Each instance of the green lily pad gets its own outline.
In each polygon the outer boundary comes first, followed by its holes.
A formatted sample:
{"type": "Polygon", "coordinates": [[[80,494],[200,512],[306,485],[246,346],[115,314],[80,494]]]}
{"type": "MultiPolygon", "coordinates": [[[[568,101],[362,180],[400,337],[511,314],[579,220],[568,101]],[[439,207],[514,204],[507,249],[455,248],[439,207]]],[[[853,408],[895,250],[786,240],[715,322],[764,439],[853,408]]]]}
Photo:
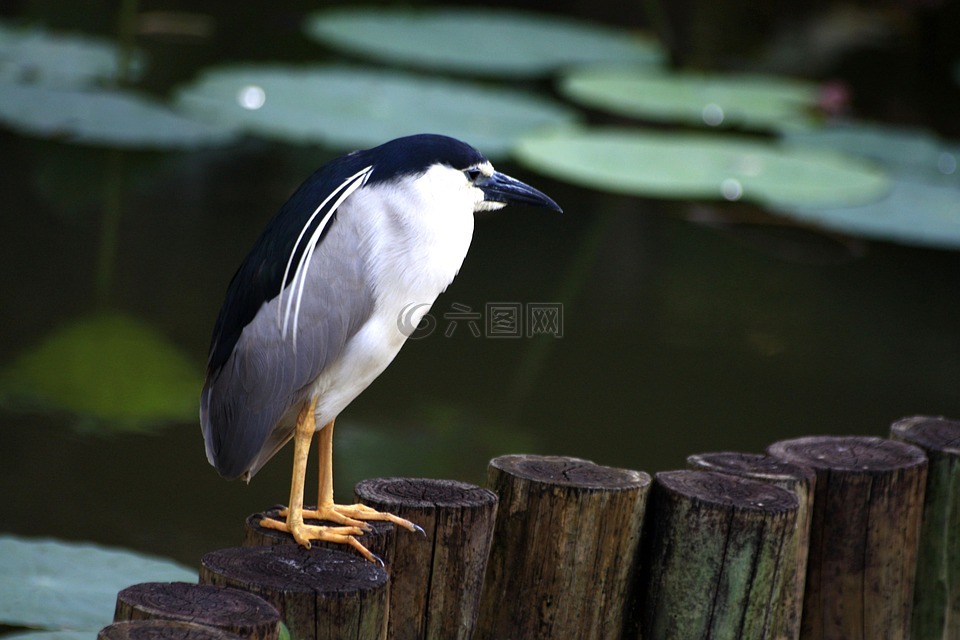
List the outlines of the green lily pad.
{"type": "Polygon", "coordinates": [[[111,623],[118,591],[132,584],[151,581],[197,581],[197,573],[172,562],[132,552],[85,543],[72,543],[39,539],[26,539],[0,534],[0,624],[26,626],[49,630],[58,629],[95,632],[111,623]]]}
{"type": "Polygon", "coordinates": [[[630,117],[666,122],[680,122],[697,126],[718,127],[736,126],[769,130],[804,127],[812,123],[817,100],[817,86],[809,82],[777,76],[739,75],[713,75],[691,72],[663,72],[648,68],[600,67],[574,70],[563,77],[559,87],[564,96],[583,105],[630,117]]]}
{"type": "Polygon", "coordinates": [[[32,84],[0,83],[0,123],[26,135],[55,139],[78,144],[127,148],[167,149],[222,144],[232,139],[235,133],[223,125],[201,122],[173,112],[165,106],[129,92],[100,89],[61,89],[32,84]]]}
{"type": "Polygon", "coordinates": [[[199,117],[240,127],[257,134],[294,143],[319,143],[341,150],[372,146],[403,135],[425,132],[446,134],[463,139],[492,157],[506,154],[520,136],[540,128],[571,122],[576,118],[572,111],[544,98],[502,89],[496,90],[469,82],[431,79],[413,75],[333,66],[304,68],[244,66],[209,70],[178,93],[177,102],[180,108],[199,117]]]}
{"type": "Polygon", "coordinates": [[[960,184],[960,144],[945,142],[930,131],[870,123],[849,121],[811,130],[787,132],[783,137],[787,143],[809,148],[832,149],[868,159],[902,176],[911,175],[930,183],[960,184]]]}
{"type": "Polygon", "coordinates": [[[938,185],[902,178],[894,180],[891,193],[883,200],[865,205],[837,208],[793,207],[774,207],[774,211],[810,224],[852,235],[905,244],[957,250],[960,246],[960,185],[938,185]]]}
{"type": "Polygon", "coordinates": [[[4,640],[90,640],[95,637],[91,630],[84,631],[64,630],[56,631],[32,631],[7,635],[3,636],[4,640]]]}
{"type": "Polygon", "coordinates": [[[11,401],[67,411],[82,417],[104,421],[111,426],[137,428],[160,422],[196,420],[200,370],[154,329],[135,319],[116,313],[103,313],[74,321],[51,334],[40,344],[23,354],[0,375],[0,394],[11,401]]]}
{"type": "Polygon", "coordinates": [[[585,187],[625,194],[662,198],[747,200],[762,204],[828,205],[837,206],[859,204],[878,200],[889,191],[889,182],[885,173],[865,163],[834,152],[787,148],[777,144],[729,135],[657,133],[634,129],[606,128],[602,129],[570,129],[524,138],[514,153],[529,168],[585,187]]]}
{"type": "MultiPolygon", "coordinates": [[[[100,81],[116,79],[119,72],[119,48],[112,42],[88,36],[52,32],[37,28],[19,28],[0,22],[0,80],[64,87],[86,85],[100,81]]],[[[139,52],[135,52],[132,59],[132,69],[135,76],[143,69],[144,56],[139,52]]]]}
{"type": "Polygon", "coordinates": [[[624,31],[551,15],[504,10],[441,8],[431,10],[377,7],[352,9],[332,9],[315,13],[306,20],[305,29],[308,35],[327,45],[367,59],[460,73],[520,77],[542,76],[567,65],[607,62],[646,64],[660,64],[665,56],[656,41],[624,31]]]}

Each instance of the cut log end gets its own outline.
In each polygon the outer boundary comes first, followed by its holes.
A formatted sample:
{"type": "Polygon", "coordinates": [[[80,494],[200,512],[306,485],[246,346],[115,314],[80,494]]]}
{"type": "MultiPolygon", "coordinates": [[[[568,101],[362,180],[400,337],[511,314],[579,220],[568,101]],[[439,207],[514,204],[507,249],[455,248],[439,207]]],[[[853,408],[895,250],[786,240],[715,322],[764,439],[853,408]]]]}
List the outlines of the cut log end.
{"type": "Polygon", "coordinates": [[[780,512],[796,511],[799,505],[798,498],[792,493],[774,485],[727,474],[705,471],[680,470],[656,473],[656,481],[669,492],[695,502],[725,508],[729,507],[744,511],[758,511],[772,514],[780,512]]]}
{"type": "Polygon", "coordinates": [[[899,439],[919,446],[928,451],[935,451],[955,455],[960,455],[960,421],[949,420],[941,417],[916,416],[896,421],[891,427],[892,435],[899,439]]]}
{"type": "Polygon", "coordinates": [[[648,485],[650,481],[649,475],[636,471],[599,465],[587,460],[571,457],[548,456],[515,454],[500,456],[490,462],[491,470],[499,471],[525,480],[552,485],[601,490],[634,489],[648,485]]]}
{"type": "Polygon", "coordinates": [[[278,636],[280,617],[278,610],[261,598],[249,592],[231,588],[180,582],[153,582],[137,584],[126,588],[119,592],[114,620],[118,622],[138,620],[170,620],[196,623],[219,628],[252,640],[273,640],[278,636]]]}
{"type": "Polygon", "coordinates": [[[927,460],[922,450],[912,445],[877,437],[851,436],[811,436],[777,442],[770,446],[768,451],[772,456],[785,461],[811,467],[819,471],[833,470],[857,473],[885,472],[926,466],[927,460]]]}

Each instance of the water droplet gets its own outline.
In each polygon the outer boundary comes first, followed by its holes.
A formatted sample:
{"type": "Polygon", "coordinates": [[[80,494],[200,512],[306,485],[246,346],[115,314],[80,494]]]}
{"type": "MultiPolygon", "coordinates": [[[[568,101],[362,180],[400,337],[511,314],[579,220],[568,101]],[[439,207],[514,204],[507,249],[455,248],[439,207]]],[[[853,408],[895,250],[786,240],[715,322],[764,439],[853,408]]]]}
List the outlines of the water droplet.
{"type": "Polygon", "coordinates": [[[737,201],[743,196],[743,189],[741,183],[732,177],[727,179],[723,180],[720,186],[721,194],[727,201],[737,201]]]}
{"type": "Polygon", "coordinates": [[[709,126],[718,126],[724,121],[724,111],[717,103],[710,103],[705,105],[702,111],[702,118],[705,124],[709,126]]]}
{"type": "Polygon", "coordinates": [[[266,98],[265,92],[261,87],[253,85],[249,85],[240,89],[237,95],[237,100],[241,107],[250,110],[255,110],[259,109],[264,105],[266,98]]]}

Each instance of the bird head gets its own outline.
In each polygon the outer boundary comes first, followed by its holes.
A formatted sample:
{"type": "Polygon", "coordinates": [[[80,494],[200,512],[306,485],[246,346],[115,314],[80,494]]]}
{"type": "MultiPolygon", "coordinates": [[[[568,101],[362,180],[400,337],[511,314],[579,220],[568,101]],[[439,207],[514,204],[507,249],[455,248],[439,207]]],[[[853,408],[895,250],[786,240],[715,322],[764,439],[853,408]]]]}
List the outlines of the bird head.
{"type": "Polygon", "coordinates": [[[377,157],[370,181],[393,181],[402,178],[426,199],[469,203],[475,213],[498,210],[509,204],[522,204],[562,211],[558,204],[543,193],[521,181],[494,169],[493,165],[475,148],[455,138],[432,134],[420,134],[393,140],[369,151],[377,157]]]}

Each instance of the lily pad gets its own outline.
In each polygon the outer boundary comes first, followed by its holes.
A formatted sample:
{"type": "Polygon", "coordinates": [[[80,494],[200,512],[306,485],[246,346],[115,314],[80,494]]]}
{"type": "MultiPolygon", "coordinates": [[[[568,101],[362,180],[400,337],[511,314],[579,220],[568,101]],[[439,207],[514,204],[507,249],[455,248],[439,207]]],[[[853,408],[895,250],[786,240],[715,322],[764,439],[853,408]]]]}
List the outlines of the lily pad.
{"type": "Polygon", "coordinates": [[[87,543],[72,543],[40,539],[26,539],[0,534],[0,624],[26,626],[44,629],[58,629],[95,632],[112,621],[118,591],[132,584],[151,581],[197,581],[197,573],[172,562],[129,551],[109,548],[87,543]]]}
{"type": "Polygon", "coordinates": [[[817,100],[817,86],[810,82],[775,76],[705,74],[692,72],[663,72],[646,68],[614,67],[599,67],[575,70],[564,76],[559,87],[565,96],[583,105],[621,115],[655,121],[672,122],[711,127],[741,127],[769,130],[776,130],[810,126],[812,122],[817,100]]]}
{"type": "MultiPolygon", "coordinates": [[[[109,41],[88,36],[52,32],[35,27],[17,28],[6,23],[0,23],[0,80],[64,87],[87,85],[100,81],[116,79],[119,72],[119,51],[117,46],[109,41]]],[[[144,66],[144,55],[136,51],[131,58],[133,75],[138,75],[144,66]]]]}
{"type": "Polygon", "coordinates": [[[232,139],[234,132],[222,125],[201,122],[173,112],[165,106],[129,92],[100,89],[60,89],[43,86],[14,83],[0,83],[0,123],[26,135],[56,139],[71,143],[112,147],[168,149],[222,144],[232,139]]]}
{"type": "Polygon", "coordinates": [[[160,422],[196,420],[198,390],[201,384],[199,369],[154,329],[137,320],[118,313],[103,313],[76,320],[54,332],[40,344],[22,355],[5,370],[0,378],[0,393],[10,401],[67,411],[82,417],[106,422],[111,426],[137,428],[160,422]]]}
{"type": "Polygon", "coordinates": [[[784,139],[787,143],[810,148],[831,149],[868,159],[902,176],[914,176],[926,182],[960,185],[960,144],[945,142],[928,130],[907,128],[871,123],[849,121],[804,131],[795,131],[784,134],[784,139]]]}
{"type": "Polygon", "coordinates": [[[876,201],[888,193],[890,183],[885,173],[864,162],[831,151],[794,149],[775,144],[732,135],[659,133],[626,128],[570,129],[524,138],[515,153],[519,160],[531,169],[586,187],[618,193],[661,198],[747,200],[762,204],[845,206],[876,201]]]}
{"type": "Polygon", "coordinates": [[[520,136],[540,128],[571,122],[576,118],[572,111],[544,98],[502,89],[497,90],[469,82],[422,78],[415,75],[332,66],[301,68],[270,66],[242,66],[209,70],[178,93],[177,102],[180,108],[199,117],[244,128],[253,133],[294,143],[318,143],[342,150],[372,146],[403,135],[425,132],[447,134],[468,141],[489,156],[505,155],[520,136]]]}
{"type": "Polygon", "coordinates": [[[660,64],[664,58],[662,50],[654,40],[625,31],[551,15],[506,10],[461,8],[413,9],[376,8],[332,9],[315,13],[306,20],[305,29],[308,35],[331,47],[365,58],[390,63],[468,74],[525,77],[542,76],[567,65],[612,62],[644,64],[660,64]]]}
{"type": "Polygon", "coordinates": [[[775,207],[774,211],[817,226],[851,235],[895,242],[902,244],[960,250],[960,185],[949,186],[926,183],[906,178],[894,179],[892,192],[881,201],[864,205],[839,208],[793,207],[775,207]]]}

